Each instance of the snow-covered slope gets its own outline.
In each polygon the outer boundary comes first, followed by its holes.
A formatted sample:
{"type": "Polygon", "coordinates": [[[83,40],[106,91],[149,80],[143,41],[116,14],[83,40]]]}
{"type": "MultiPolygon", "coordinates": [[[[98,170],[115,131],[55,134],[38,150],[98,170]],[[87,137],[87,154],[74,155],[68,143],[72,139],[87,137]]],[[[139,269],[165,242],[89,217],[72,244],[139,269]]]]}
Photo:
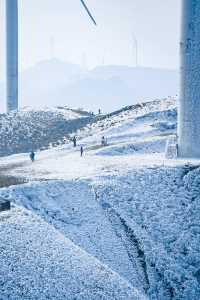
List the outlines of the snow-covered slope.
{"type": "Polygon", "coordinates": [[[102,136],[106,137],[109,147],[97,149],[97,153],[109,155],[124,154],[131,152],[140,153],[164,152],[166,140],[170,136],[176,133],[177,111],[175,98],[168,98],[161,100],[156,100],[149,102],[126,107],[118,111],[104,116],[98,121],[88,125],[84,128],[78,130],[77,134],[84,139],[80,142],[87,146],[96,142],[100,143],[102,136]]]}
{"type": "MultiPolygon", "coordinates": [[[[165,158],[165,146],[167,139],[176,135],[176,124],[177,120],[176,101],[173,97],[162,100],[155,100],[151,102],[127,107],[105,116],[101,116],[92,123],[78,131],[78,146],[75,150],[70,144],[37,153],[36,161],[33,165],[26,155],[17,155],[0,159],[0,169],[8,175],[31,181],[24,185],[1,189],[0,195],[35,213],[57,230],[91,255],[113,270],[128,281],[130,285],[152,300],[200,300],[200,262],[199,258],[200,232],[199,214],[200,210],[199,192],[200,172],[200,161],[191,161],[175,159],[169,160],[165,158]],[[107,138],[108,146],[102,146],[101,142],[102,135],[107,138]],[[84,156],[80,157],[79,148],[82,144],[84,148],[84,156]]],[[[111,299],[105,295],[104,299],[111,299]]]]}
{"type": "Polygon", "coordinates": [[[87,112],[69,109],[65,107],[61,107],[53,109],[47,108],[40,110],[25,108],[19,111],[8,114],[1,114],[0,117],[0,156],[3,156],[15,153],[29,152],[30,151],[48,147],[50,143],[62,144],[64,137],[67,139],[70,133],[84,126],[92,120],[93,116],[87,112]]]}
{"type": "MultiPolygon", "coordinates": [[[[148,138],[150,130],[154,136],[156,131],[160,131],[160,135],[172,132],[176,129],[176,104],[174,98],[168,98],[161,101],[157,100],[151,102],[129,106],[110,114],[103,116],[95,116],[85,111],[77,110],[73,110],[65,107],[61,107],[52,109],[48,108],[38,110],[27,107],[16,113],[4,114],[0,114],[0,137],[1,141],[0,148],[0,156],[26,152],[48,148],[51,144],[56,145],[63,144],[63,141],[68,139],[71,133],[76,133],[82,139],[88,135],[106,135],[111,143],[133,139],[133,137],[140,136],[140,140],[144,140],[145,131],[148,138]]],[[[84,143],[90,144],[89,139],[85,139],[84,143]]],[[[94,145],[94,140],[91,141],[94,145]]]]}
{"type": "Polygon", "coordinates": [[[11,299],[15,300],[30,299],[28,300],[39,299],[77,299],[84,300],[108,299],[139,300],[145,299],[138,291],[133,289],[125,280],[75,245],[58,232],[52,227],[28,211],[17,207],[13,207],[11,212],[7,212],[0,215],[0,258],[1,262],[0,275],[0,299],[5,300],[11,299]]]}
{"type": "Polygon", "coordinates": [[[200,170],[199,166],[164,167],[158,166],[151,169],[147,166],[138,170],[133,170],[120,177],[115,177],[111,175],[101,181],[97,180],[98,199],[109,216],[114,219],[118,218],[120,223],[130,242],[130,253],[136,258],[136,267],[140,276],[144,278],[150,299],[193,299],[198,300],[200,297],[199,264],[200,228],[199,215],[200,211],[199,190],[200,170]],[[133,254],[135,250],[137,254],[133,254]]]}
{"type": "Polygon", "coordinates": [[[15,203],[22,205],[28,209],[33,211],[39,215],[49,223],[52,224],[67,237],[71,239],[74,243],[94,256],[125,278],[135,286],[141,289],[141,284],[138,280],[136,273],[129,258],[129,254],[123,242],[116,234],[116,229],[112,226],[104,213],[104,211],[97,200],[93,189],[87,181],[76,182],[76,181],[69,182],[65,181],[52,181],[42,184],[40,183],[16,187],[11,190],[8,195],[6,190],[4,195],[10,199],[15,199],[15,203]]]}

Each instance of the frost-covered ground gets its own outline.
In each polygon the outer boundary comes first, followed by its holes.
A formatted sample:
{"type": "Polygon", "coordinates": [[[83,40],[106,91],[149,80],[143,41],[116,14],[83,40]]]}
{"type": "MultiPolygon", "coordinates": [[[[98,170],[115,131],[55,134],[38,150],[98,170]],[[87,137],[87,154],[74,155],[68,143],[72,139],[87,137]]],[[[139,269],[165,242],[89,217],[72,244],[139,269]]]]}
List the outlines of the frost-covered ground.
{"type": "MultiPolygon", "coordinates": [[[[171,299],[200,300],[200,223],[199,219],[200,207],[199,189],[200,183],[200,161],[168,160],[164,158],[166,140],[176,134],[176,102],[173,98],[127,108],[99,119],[96,123],[91,124],[76,133],[79,137],[79,144],[76,150],[69,144],[46,151],[38,152],[36,162],[31,164],[27,154],[16,155],[0,159],[1,174],[5,173],[13,177],[30,180],[28,184],[1,189],[0,194],[35,214],[48,223],[51,230],[55,229],[66,239],[70,240],[88,254],[92,259],[96,259],[118,274],[121,280],[127,280],[129,286],[133,288],[150,299],[166,300],[171,299]],[[102,148],[101,141],[102,135],[107,138],[108,146],[102,148]],[[84,156],[80,157],[79,148],[80,144],[85,148],[84,156]]],[[[85,297],[79,299],[129,299],[120,295],[111,297],[106,294],[102,298],[94,296],[91,291],[85,297]]],[[[18,225],[18,231],[23,230],[24,226],[18,225]]],[[[18,213],[12,210],[10,215],[18,213]]],[[[83,270],[78,267],[78,274],[83,270]]],[[[57,248],[57,240],[53,243],[57,248]]],[[[22,250],[16,246],[17,252],[22,250]]],[[[135,299],[135,293],[130,299],[135,299]]]]}
{"type": "Polygon", "coordinates": [[[82,111],[69,109],[65,107],[55,108],[35,109],[25,108],[17,112],[13,112],[9,114],[0,114],[0,156],[10,155],[10,154],[27,152],[29,151],[48,148],[52,144],[56,144],[58,145],[63,143],[63,139],[68,139],[70,134],[80,128],[83,127],[93,120],[95,118],[90,113],[82,111]]]}
{"type": "Polygon", "coordinates": [[[11,212],[2,213],[0,216],[0,228],[1,232],[0,239],[0,257],[1,261],[0,276],[0,299],[11,299],[15,300],[28,299],[81,299],[120,299],[141,300],[145,298],[138,293],[128,282],[94,258],[82,250],[45,222],[28,211],[14,206],[11,212]]]}

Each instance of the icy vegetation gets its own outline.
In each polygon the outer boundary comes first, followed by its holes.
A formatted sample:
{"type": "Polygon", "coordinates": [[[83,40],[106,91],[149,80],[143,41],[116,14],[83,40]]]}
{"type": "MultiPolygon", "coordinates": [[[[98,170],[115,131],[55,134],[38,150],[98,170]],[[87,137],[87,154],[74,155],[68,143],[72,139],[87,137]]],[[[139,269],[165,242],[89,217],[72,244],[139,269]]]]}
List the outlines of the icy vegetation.
{"type": "Polygon", "coordinates": [[[1,261],[0,276],[0,295],[1,299],[13,299],[17,300],[26,299],[78,299],[82,300],[95,299],[109,299],[140,300],[145,299],[126,281],[97,260],[80,249],[58,232],[54,228],[24,209],[13,207],[12,212],[0,214],[0,228],[1,232],[0,241],[0,257],[1,261]]]}
{"type": "Polygon", "coordinates": [[[165,156],[166,141],[176,138],[176,124],[177,120],[176,99],[169,98],[123,108],[111,114],[99,117],[76,131],[78,146],[74,149],[71,143],[37,153],[35,162],[31,163],[27,154],[16,155],[0,159],[1,173],[29,183],[4,188],[0,190],[0,196],[10,200],[13,204],[11,212],[0,214],[0,229],[2,233],[0,239],[0,258],[3,263],[3,267],[0,272],[0,290],[3,300],[10,299],[107,299],[192,300],[200,300],[200,223],[199,219],[200,209],[199,187],[200,183],[200,161],[168,160],[165,156]],[[80,158],[79,145],[84,147],[84,155],[80,158]],[[102,135],[107,140],[106,146],[102,145],[102,135]],[[16,297],[12,298],[16,289],[16,297]]]}
{"type": "Polygon", "coordinates": [[[61,107],[56,109],[49,109],[37,110],[26,108],[17,112],[6,114],[0,114],[0,138],[1,142],[0,147],[0,156],[31,151],[48,148],[52,144],[61,144],[64,142],[63,138],[69,139],[69,134],[84,126],[88,123],[92,121],[93,117],[90,113],[82,111],[69,109],[65,107],[61,107]]]}

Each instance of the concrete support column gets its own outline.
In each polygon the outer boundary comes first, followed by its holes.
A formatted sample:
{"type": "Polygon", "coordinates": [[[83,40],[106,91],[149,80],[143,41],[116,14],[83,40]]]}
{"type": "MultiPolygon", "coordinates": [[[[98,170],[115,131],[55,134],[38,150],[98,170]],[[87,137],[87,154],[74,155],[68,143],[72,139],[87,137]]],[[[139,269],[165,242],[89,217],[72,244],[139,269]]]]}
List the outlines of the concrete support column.
{"type": "Polygon", "coordinates": [[[178,157],[200,158],[200,0],[182,0],[182,26],[181,49],[181,74],[180,95],[178,119],[178,157]]]}
{"type": "Polygon", "coordinates": [[[6,53],[7,53],[6,57],[7,63],[7,111],[8,112],[19,109],[18,108],[18,0],[6,0],[6,43],[7,49],[6,53]]]}

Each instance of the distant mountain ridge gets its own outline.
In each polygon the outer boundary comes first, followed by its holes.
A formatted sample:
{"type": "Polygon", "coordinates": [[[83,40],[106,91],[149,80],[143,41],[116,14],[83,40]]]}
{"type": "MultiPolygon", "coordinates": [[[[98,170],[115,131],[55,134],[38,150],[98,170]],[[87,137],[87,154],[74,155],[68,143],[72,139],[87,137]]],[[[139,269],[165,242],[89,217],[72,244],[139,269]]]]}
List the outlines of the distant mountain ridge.
{"type": "MultiPolygon", "coordinates": [[[[108,112],[119,109],[120,107],[146,101],[155,98],[163,98],[169,96],[175,96],[178,91],[178,84],[179,78],[178,71],[174,70],[157,69],[141,67],[115,66],[100,66],[88,71],[74,64],[63,62],[57,59],[54,59],[41,62],[23,72],[20,77],[20,106],[32,106],[36,107],[66,105],[72,107],[82,107],[96,112],[100,107],[103,111],[108,112]]],[[[0,109],[2,110],[5,105],[5,85],[0,83],[0,109]]]]}

